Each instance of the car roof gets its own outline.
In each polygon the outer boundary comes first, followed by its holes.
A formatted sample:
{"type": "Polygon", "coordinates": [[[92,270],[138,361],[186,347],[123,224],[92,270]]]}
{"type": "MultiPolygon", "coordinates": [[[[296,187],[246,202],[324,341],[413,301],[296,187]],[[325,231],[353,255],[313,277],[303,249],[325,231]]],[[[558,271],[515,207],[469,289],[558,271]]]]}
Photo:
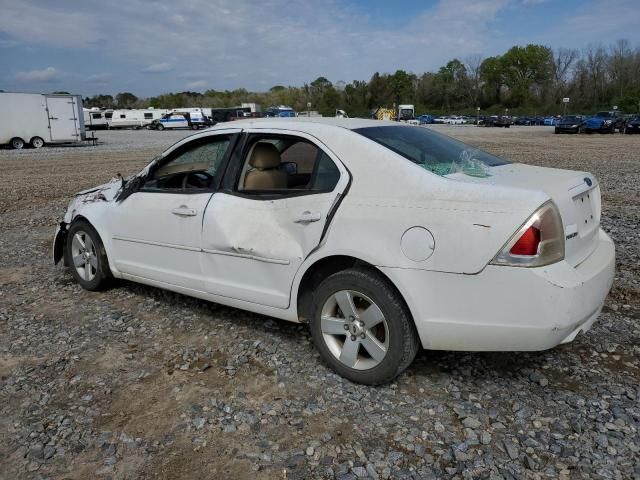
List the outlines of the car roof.
{"type": "Polygon", "coordinates": [[[252,118],[218,123],[212,129],[239,128],[278,128],[296,130],[312,133],[330,127],[352,130],[360,128],[384,126],[400,126],[405,124],[395,122],[356,118],[314,117],[299,117],[279,118],[252,118]]]}

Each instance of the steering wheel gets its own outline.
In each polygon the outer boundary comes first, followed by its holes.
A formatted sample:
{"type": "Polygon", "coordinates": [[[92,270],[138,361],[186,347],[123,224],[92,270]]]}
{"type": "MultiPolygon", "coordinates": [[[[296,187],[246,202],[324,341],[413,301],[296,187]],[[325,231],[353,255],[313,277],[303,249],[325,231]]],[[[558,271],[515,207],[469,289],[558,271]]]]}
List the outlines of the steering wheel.
{"type": "Polygon", "coordinates": [[[207,172],[190,172],[183,177],[182,184],[182,189],[185,190],[192,188],[199,189],[203,189],[208,188],[213,178],[214,177],[207,172]]]}

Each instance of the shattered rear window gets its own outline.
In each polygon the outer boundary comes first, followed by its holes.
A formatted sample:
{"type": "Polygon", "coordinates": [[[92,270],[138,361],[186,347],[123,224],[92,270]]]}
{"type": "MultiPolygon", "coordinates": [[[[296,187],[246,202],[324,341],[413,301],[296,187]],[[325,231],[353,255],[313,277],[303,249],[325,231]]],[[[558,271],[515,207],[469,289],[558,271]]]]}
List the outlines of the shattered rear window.
{"type": "Polygon", "coordinates": [[[508,161],[451,138],[447,136],[422,127],[404,126],[390,126],[386,126],[361,128],[354,131],[380,144],[429,171],[438,175],[443,176],[459,172],[476,177],[486,177],[491,175],[490,167],[508,164],[508,161]]]}

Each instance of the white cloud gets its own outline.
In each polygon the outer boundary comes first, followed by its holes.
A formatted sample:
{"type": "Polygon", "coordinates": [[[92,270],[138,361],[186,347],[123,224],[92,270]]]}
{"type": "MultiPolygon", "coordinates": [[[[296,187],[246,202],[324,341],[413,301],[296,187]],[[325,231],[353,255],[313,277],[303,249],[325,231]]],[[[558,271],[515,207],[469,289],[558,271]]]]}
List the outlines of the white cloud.
{"type": "Polygon", "coordinates": [[[163,63],[158,63],[152,64],[141,70],[143,74],[144,73],[164,73],[172,70],[173,69],[173,65],[169,63],[165,62],[161,62],[163,63]]]}
{"type": "Polygon", "coordinates": [[[209,83],[203,80],[197,80],[195,81],[189,82],[186,84],[186,88],[189,89],[195,89],[193,90],[203,89],[207,87],[208,84],[209,83]]]}
{"type": "MultiPolygon", "coordinates": [[[[13,17],[33,17],[47,19],[47,26],[37,20],[37,28],[26,26],[21,39],[30,37],[44,45],[67,47],[73,38],[78,45],[97,45],[105,59],[113,63],[127,61],[134,65],[147,66],[139,72],[156,74],[176,70],[182,75],[191,71],[197,72],[199,76],[187,79],[192,82],[208,77],[211,88],[262,87],[264,82],[298,85],[323,75],[331,79],[367,79],[375,71],[393,71],[401,68],[418,72],[435,67],[454,56],[482,50],[493,36],[487,34],[489,25],[507,0],[479,0],[473,3],[462,0],[442,0],[402,28],[377,27],[366,13],[345,6],[338,0],[267,0],[259,2],[248,0],[193,0],[189,2],[155,2],[151,5],[148,0],[129,0],[114,8],[112,4],[95,0],[86,0],[80,8],[69,0],[61,0],[48,9],[34,0],[2,0],[10,5],[13,17]],[[71,12],[78,16],[64,19],[63,14],[71,12]],[[55,34],[60,30],[71,31],[72,34],[55,34]],[[85,25],[91,25],[91,33],[87,34],[85,25]],[[81,33],[74,30],[76,25],[81,25],[81,33]],[[70,28],[50,28],[53,24],[70,28]],[[50,23],[48,11],[56,21],[50,23]]],[[[18,35],[8,20],[0,22],[0,32],[18,35]]],[[[178,79],[162,89],[178,88],[178,79]]],[[[140,81],[148,86],[153,81],[140,81]]]]}
{"type": "Polygon", "coordinates": [[[70,48],[76,48],[91,44],[99,43],[104,37],[99,21],[99,17],[90,11],[81,12],[76,8],[61,8],[62,2],[47,2],[43,5],[29,0],[4,0],[2,3],[0,19],[0,31],[25,44],[34,45],[56,46],[70,48]]]}
{"type": "Polygon", "coordinates": [[[31,82],[54,83],[59,81],[61,76],[57,69],[51,66],[41,70],[35,70],[20,72],[16,73],[15,78],[20,81],[31,82]]]}
{"type": "MultiPolygon", "coordinates": [[[[476,53],[491,55],[503,52],[514,43],[534,42],[562,46],[597,32],[617,30],[616,37],[638,38],[639,8],[632,8],[640,0],[610,0],[599,4],[588,0],[571,16],[554,16],[545,28],[517,30],[510,22],[517,17],[523,22],[532,10],[526,6],[543,0],[439,0],[425,5],[421,12],[408,20],[380,21],[367,5],[360,7],[337,0],[262,0],[195,0],[176,2],[160,2],[148,0],[130,0],[117,4],[97,0],[45,2],[41,0],[0,0],[3,6],[0,18],[0,36],[10,42],[16,41],[30,46],[73,50],[82,47],[112,75],[109,86],[114,90],[126,88],[142,96],[184,88],[185,83],[192,88],[207,88],[222,89],[231,88],[266,89],[275,84],[300,85],[322,75],[332,80],[368,79],[374,71],[389,72],[402,69],[418,73],[438,68],[454,57],[462,59],[476,53]]],[[[97,79],[87,83],[89,74],[82,74],[83,63],[80,57],[71,77],[94,89],[97,79]]]]}

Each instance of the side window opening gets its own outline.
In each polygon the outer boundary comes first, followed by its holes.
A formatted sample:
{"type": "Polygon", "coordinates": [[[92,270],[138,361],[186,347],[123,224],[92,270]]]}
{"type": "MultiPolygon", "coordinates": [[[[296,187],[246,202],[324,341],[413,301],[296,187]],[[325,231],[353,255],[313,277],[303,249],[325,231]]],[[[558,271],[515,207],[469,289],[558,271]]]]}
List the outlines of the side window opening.
{"type": "Polygon", "coordinates": [[[157,168],[146,181],[142,190],[147,191],[182,193],[188,192],[207,191],[213,187],[214,181],[221,173],[221,168],[230,144],[230,138],[226,137],[205,143],[201,143],[181,153],[173,159],[157,168]]]}
{"type": "Polygon", "coordinates": [[[332,191],[336,186],[340,176],[338,168],[328,155],[321,149],[311,142],[301,138],[280,136],[270,137],[257,137],[249,146],[245,153],[244,163],[237,186],[237,190],[249,193],[266,193],[275,194],[325,192],[332,191]]]}
{"type": "Polygon", "coordinates": [[[144,119],[151,119],[153,118],[153,114],[149,112],[145,112],[144,115],[144,119]]]}

